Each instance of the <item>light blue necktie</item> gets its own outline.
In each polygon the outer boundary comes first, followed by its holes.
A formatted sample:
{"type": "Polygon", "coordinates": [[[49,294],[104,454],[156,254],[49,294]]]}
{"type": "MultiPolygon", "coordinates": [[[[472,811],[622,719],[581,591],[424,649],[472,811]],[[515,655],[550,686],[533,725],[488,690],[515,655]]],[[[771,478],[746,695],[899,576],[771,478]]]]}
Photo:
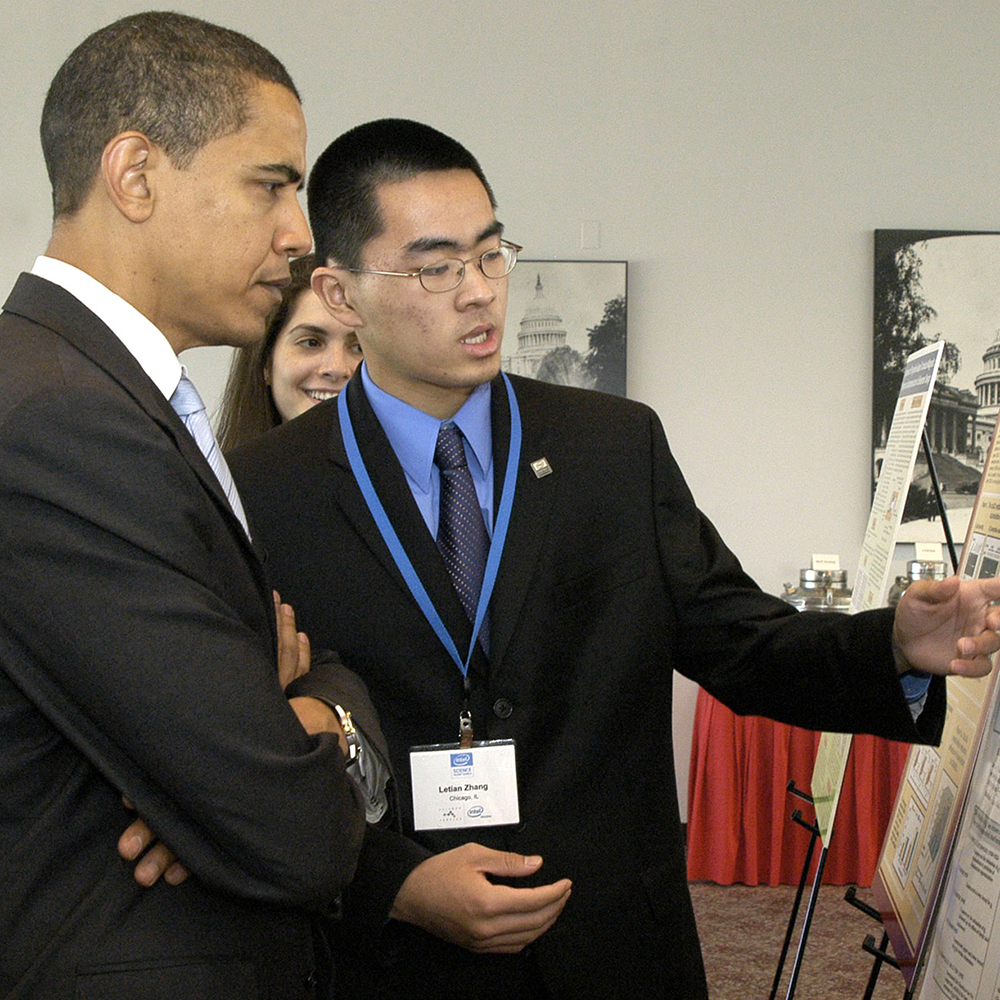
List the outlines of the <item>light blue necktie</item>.
{"type": "Polygon", "coordinates": [[[249,538],[249,531],[244,510],[230,471],[213,432],[205,406],[197,390],[186,374],[182,373],[178,386],[170,398],[170,403],[198,445],[216,476],[234,512],[241,522],[249,538]]]}

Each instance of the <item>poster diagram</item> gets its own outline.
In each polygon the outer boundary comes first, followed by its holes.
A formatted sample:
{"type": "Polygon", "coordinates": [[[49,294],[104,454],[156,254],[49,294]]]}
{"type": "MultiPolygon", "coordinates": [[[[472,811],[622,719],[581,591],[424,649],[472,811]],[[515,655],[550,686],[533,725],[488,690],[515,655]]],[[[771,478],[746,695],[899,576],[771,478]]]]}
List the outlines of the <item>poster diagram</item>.
{"type": "MultiPolygon", "coordinates": [[[[891,579],[891,565],[903,506],[913,471],[944,345],[940,342],[912,353],[907,360],[868,523],[852,595],[851,613],[885,606],[891,579]]],[[[811,781],[811,788],[818,826],[824,844],[828,847],[852,741],[849,735],[824,733],[821,737],[811,781]]]]}
{"type": "MultiPolygon", "coordinates": [[[[1000,877],[995,869],[1000,858],[1000,807],[998,803],[1000,739],[994,695],[996,671],[985,678],[948,677],[948,709],[940,748],[914,747],[910,752],[873,885],[873,893],[908,986],[912,989],[924,958],[928,958],[923,994],[948,1000],[997,1000],[1000,992],[1000,948],[992,966],[986,961],[982,935],[992,933],[992,913],[1000,910],[1000,877]],[[940,904],[942,916],[935,919],[940,904]]],[[[970,521],[958,575],[965,579],[984,579],[1000,575],[1000,451],[995,446],[996,428],[970,521]]]]}
{"type": "Polygon", "coordinates": [[[1000,990],[1000,950],[989,946],[1000,916],[1000,737],[996,715],[997,707],[994,703],[990,709],[991,723],[984,738],[968,793],[967,805],[956,836],[954,854],[941,896],[941,909],[934,926],[928,951],[928,960],[921,993],[949,1000],[995,1000],[1000,990]]]}

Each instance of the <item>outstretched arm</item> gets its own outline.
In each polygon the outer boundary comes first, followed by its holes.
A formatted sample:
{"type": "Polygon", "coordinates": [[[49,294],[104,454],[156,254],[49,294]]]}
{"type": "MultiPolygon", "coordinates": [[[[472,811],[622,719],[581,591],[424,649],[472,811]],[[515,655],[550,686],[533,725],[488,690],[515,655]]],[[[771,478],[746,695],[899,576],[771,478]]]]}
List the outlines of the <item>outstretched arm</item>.
{"type": "Polygon", "coordinates": [[[899,674],[915,668],[930,674],[956,674],[966,676],[982,676],[990,671],[990,656],[1000,648],[1000,607],[993,603],[1000,600],[1000,578],[961,581],[955,576],[942,581],[916,581],[907,589],[896,611],[893,634],[893,648],[899,674]]]}

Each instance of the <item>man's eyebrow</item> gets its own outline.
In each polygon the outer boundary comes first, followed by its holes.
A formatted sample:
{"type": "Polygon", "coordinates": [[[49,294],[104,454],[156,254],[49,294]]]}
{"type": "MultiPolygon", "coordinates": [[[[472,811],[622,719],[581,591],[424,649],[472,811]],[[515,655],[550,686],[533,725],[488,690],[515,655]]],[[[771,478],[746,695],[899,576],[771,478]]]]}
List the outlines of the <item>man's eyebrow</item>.
{"type": "MultiPolygon", "coordinates": [[[[405,254],[416,254],[441,250],[457,252],[464,249],[463,245],[453,239],[442,237],[423,237],[413,241],[404,248],[405,254]]],[[[476,245],[494,236],[502,234],[504,227],[500,220],[494,219],[478,234],[472,245],[476,245]]]]}
{"type": "Polygon", "coordinates": [[[256,169],[264,173],[278,174],[284,177],[287,183],[292,183],[301,185],[303,178],[302,172],[290,164],[284,163],[257,164],[256,169]]]}
{"type": "Polygon", "coordinates": [[[476,242],[479,243],[494,236],[502,235],[505,226],[498,219],[493,219],[491,223],[481,232],[476,242]]]}

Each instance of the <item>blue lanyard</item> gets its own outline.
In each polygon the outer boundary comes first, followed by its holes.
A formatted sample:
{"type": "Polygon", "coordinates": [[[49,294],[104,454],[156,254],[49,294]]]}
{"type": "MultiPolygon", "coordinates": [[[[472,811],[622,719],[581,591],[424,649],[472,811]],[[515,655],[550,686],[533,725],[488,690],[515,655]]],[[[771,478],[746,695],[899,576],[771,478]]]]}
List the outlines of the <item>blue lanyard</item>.
{"type": "Polygon", "coordinates": [[[369,509],[389,550],[411,593],[434,631],[462,673],[466,677],[475,645],[494,587],[505,542],[513,504],[522,437],[519,409],[513,389],[506,374],[502,374],[510,409],[510,443],[502,493],[480,593],[468,655],[463,659],[409,558],[374,488],[357,444],[347,404],[347,389],[339,394],[338,405],[341,432],[349,463],[369,509]]]}

